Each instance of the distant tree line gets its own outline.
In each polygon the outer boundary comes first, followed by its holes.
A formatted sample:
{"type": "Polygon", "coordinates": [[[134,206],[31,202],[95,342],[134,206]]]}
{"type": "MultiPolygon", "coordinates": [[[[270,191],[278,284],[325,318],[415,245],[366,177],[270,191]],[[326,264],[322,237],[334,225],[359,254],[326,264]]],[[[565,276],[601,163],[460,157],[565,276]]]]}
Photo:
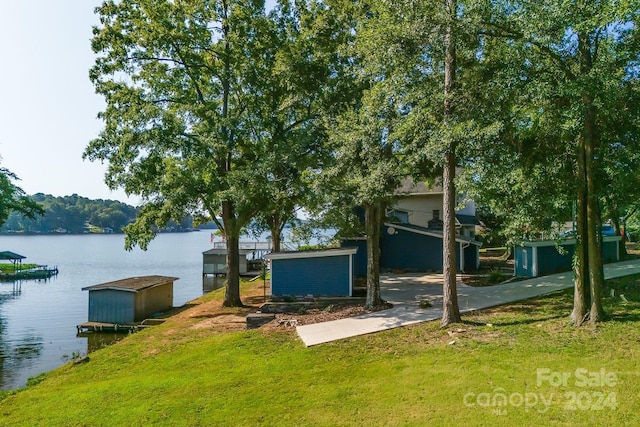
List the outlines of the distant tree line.
{"type": "Polygon", "coordinates": [[[6,221],[0,229],[3,233],[19,232],[24,233],[63,233],[110,232],[121,233],[124,226],[135,221],[137,214],[137,209],[130,205],[114,200],[93,200],[73,194],[69,196],[59,197],[37,193],[30,198],[44,209],[44,215],[30,218],[17,211],[11,212],[6,221]]]}

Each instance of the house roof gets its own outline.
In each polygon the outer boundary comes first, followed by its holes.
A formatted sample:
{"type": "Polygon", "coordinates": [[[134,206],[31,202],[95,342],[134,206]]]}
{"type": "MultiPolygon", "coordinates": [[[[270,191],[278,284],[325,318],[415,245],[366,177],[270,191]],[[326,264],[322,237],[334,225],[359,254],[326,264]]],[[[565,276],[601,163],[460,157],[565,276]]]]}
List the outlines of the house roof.
{"type": "Polygon", "coordinates": [[[26,258],[27,257],[12,252],[10,251],[4,251],[0,252],[0,260],[21,260],[26,258]]]}
{"type": "MultiPolygon", "coordinates": [[[[436,230],[431,229],[419,226],[408,224],[388,223],[383,224],[387,227],[410,232],[434,237],[438,238],[443,239],[444,236],[442,231],[436,230]]],[[[477,246],[482,246],[482,243],[473,239],[466,237],[456,235],[456,242],[466,243],[473,244],[477,246]]]]}
{"type": "Polygon", "coordinates": [[[348,255],[352,255],[357,252],[358,248],[354,247],[346,247],[342,248],[330,249],[325,250],[303,251],[288,251],[269,254],[265,255],[265,259],[271,260],[284,259],[294,259],[311,258],[335,256],[348,255]]]}
{"type": "Polygon", "coordinates": [[[179,278],[173,277],[153,275],[154,276],[147,276],[128,278],[104,283],[82,288],[83,291],[86,290],[92,291],[97,290],[120,290],[130,292],[136,292],[173,282],[180,279],[179,278]]]}

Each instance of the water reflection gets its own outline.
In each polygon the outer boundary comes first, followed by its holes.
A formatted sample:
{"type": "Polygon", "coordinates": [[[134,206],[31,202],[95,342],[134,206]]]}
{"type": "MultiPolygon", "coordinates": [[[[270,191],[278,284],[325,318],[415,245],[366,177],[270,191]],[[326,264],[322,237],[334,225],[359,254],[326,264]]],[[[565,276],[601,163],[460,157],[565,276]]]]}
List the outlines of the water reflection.
{"type": "Polygon", "coordinates": [[[129,336],[129,333],[104,333],[89,332],[79,335],[87,338],[87,354],[101,349],[117,342],[129,336]]]}
{"type": "Polygon", "coordinates": [[[207,293],[221,288],[225,285],[226,278],[221,276],[212,276],[206,275],[208,276],[203,276],[202,285],[203,293],[207,293]]]}
{"type": "MultiPolygon", "coordinates": [[[[43,340],[41,336],[31,331],[26,335],[8,342],[0,337],[0,377],[2,380],[0,389],[9,389],[6,385],[10,385],[23,376],[25,372],[25,368],[29,367],[32,363],[40,357],[43,347],[43,340]]],[[[0,316],[0,336],[4,335],[4,321],[0,316]]]]}

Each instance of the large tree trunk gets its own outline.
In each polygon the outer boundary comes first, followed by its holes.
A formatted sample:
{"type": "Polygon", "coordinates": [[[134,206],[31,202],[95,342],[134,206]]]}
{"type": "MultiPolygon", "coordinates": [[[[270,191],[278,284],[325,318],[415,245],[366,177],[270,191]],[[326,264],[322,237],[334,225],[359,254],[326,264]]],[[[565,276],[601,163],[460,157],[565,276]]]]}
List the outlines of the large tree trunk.
{"type": "Polygon", "coordinates": [[[383,302],[380,293],[380,235],[384,210],[384,205],[379,202],[370,204],[365,204],[365,229],[367,241],[367,291],[366,296],[365,309],[370,310],[375,310],[379,309],[383,302]]]}
{"type": "Polygon", "coordinates": [[[455,175],[455,155],[449,151],[445,165],[443,180],[444,184],[443,209],[443,306],[442,326],[445,326],[452,323],[459,323],[461,320],[457,297],[457,267],[456,244],[455,215],[455,207],[456,203],[454,179],[455,175]]]}
{"type": "Polygon", "coordinates": [[[226,281],[225,296],[223,302],[223,306],[228,307],[239,307],[243,306],[240,295],[239,253],[239,246],[240,228],[237,223],[232,202],[223,202],[223,208],[222,217],[226,241],[227,256],[226,259],[226,281]]]}
{"type": "MultiPolygon", "coordinates": [[[[455,185],[454,185],[456,161],[455,152],[455,142],[451,140],[446,150],[443,179],[443,307],[442,326],[461,322],[457,298],[456,279],[457,273],[456,254],[455,210],[456,200],[455,185]]],[[[453,29],[453,22],[456,18],[457,5],[456,0],[447,0],[446,5],[449,22],[446,29],[445,40],[444,126],[450,125],[453,111],[452,100],[456,75],[456,53],[453,29]]]]}
{"type": "Polygon", "coordinates": [[[273,214],[268,221],[268,225],[270,230],[272,242],[272,248],[271,252],[276,253],[281,251],[281,237],[284,224],[279,215],[273,214]]]}
{"type": "Polygon", "coordinates": [[[585,155],[583,140],[581,138],[577,152],[577,195],[576,218],[576,246],[574,256],[574,266],[575,270],[574,287],[574,301],[573,310],[571,314],[571,322],[576,326],[581,326],[586,319],[587,312],[589,304],[589,296],[588,264],[587,249],[589,237],[587,230],[586,194],[585,155]]]}
{"type": "MultiPolygon", "coordinates": [[[[603,318],[604,312],[602,307],[601,294],[604,283],[603,266],[601,250],[601,240],[598,190],[596,180],[595,152],[598,144],[597,123],[597,108],[591,95],[587,89],[582,93],[583,111],[583,132],[582,137],[584,141],[585,159],[585,173],[587,188],[586,208],[587,214],[587,233],[589,237],[587,248],[589,268],[590,297],[590,322],[595,323],[603,318]]],[[[588,35],[580,34],[578,40],[582,74],[586,75],[591,71],[593,60],[588,35]]]]}

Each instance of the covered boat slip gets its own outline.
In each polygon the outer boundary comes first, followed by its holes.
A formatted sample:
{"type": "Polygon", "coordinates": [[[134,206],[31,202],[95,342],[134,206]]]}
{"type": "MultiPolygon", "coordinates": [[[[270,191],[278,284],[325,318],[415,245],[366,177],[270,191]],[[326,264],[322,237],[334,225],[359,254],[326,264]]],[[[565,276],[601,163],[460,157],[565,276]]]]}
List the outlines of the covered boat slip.
{"type": "Polygon", "coordinates": [[[0,274],[0,280],[5,281],[11,281],[27,279],[47,279],[57,274],[58,274],[58,267],[49,268],[47,265],[39,265],[35,266],[31,265],[27,269],[23,269],[22,262],[27,257],[10,251],[2,251],[0,254],[0,261],[10,261],[13,265],[12,273],[5,269],[0,274]]]}
{"type": "Polygon", "coordinates": [[[4,251],[0,252],[0,261],[2,261],[6,260],[11,261],[14,266],[14,272],[18,270],[18,264],[21,268],[23,258],[24,259],[26,259],[26,257],[15,253],[10,251],[4,251]]]}
{"type": "Polygon", "coordinates": [[[179,278],[163,276],[145,276],[124,279],[86,287],[81,290],[89,290],[89,309],[88,322],[78,325],[78,331],[87,330],[130,330],[155,323],[150,317],[156,313],[165,312],[173,308],[173,282],[179,278]]]}

